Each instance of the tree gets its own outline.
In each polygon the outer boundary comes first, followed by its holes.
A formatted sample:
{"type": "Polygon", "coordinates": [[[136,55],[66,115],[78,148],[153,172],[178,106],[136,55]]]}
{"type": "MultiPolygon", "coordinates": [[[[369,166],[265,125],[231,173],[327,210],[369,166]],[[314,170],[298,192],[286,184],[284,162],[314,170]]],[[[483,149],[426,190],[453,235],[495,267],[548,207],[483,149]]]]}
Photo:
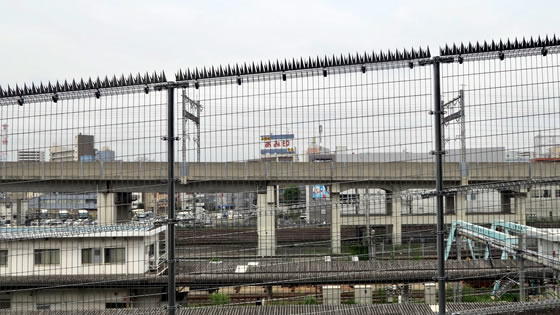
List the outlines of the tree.
{"type": "Polygon", "coordinates": [[[290,204],[292,203],[296,203],[299,201],[300,193],[300,189],[296,186],[292,185],[288,185],[284,190],[283,195],[284,203],[290,204]]]}

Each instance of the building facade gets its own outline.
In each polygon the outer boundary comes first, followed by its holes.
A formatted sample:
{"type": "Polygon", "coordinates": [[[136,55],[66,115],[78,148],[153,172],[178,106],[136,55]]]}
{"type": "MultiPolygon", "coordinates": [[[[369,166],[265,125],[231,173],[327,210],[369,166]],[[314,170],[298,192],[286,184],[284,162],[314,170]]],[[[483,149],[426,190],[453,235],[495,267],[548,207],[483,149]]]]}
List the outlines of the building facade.
{"type": "Polygon", "coordinates": [[[76,135],[74,140],[73,149],[73,153],[74,161],[80,161],[82,156],[88,156],[95,157],[96,153],[94,147],[94,135],[84,135],[80,134],[76,135]]]}
{"type": "Polygon", "coordinates": [[[73,161],[74,159],[74,150],[70,148],[65,147],[56,145],[50,147],[49,158],[50,161],[55,162],[62,162],[73,161]]]}
{"type": "Polygon", "coordinates": [[[70,147],[55,145],[51,146],[49,156],[49,160],[53,162],[78,161],[91,161],[95,160],[96,156],[96,151],[94,147],[94,135],[83,135],[80,133],[74,137],[74,141],[72,147],[70,147]]]}
{"type": "Polygon", "coordinates": [[[97,210],[97,193],[93,192],[89,192],[87,193],[80,193],[76,194],[64,193],[50,193],[31,198],[29,201],[29,209],[32,210],[44,209],[53,210],[67,210],[76,209],[97,210]]]}
{"type": "Polygon", "coordinates": [[[24,161],[35,162],[41,162],[45,161],[45,153],[46,152],[42,151],[27,150],[17,151],[17,158],[18,162],[24,161]]]}
{"type": "Polygon", "coordinates": [[[106,146],[104,146],[101,150],[97,150],[96,152],[95,159],[98,161],[108,162],[116,160],[115,159],[115,151],[111,150],[106,146]]]}
{"type": "Polygon", "coordinates": [[[162,288],[130,288],[125,285],[111,285],[107,287],[100,287],[94,283],[103,279],[111,283],[113,279],[130,277],[135,278],[159,274],[165,266],[160,263],[160,240],[166,227],[120,225],[113,226],[12,228],[0,228],[0,237],[3,241],[0,245],[0,280],[4,286],[8,285],[7,279],[11,279],[11,285],[18,285],[30,279],[48,281],[55,286],[69,276],[73,277],[74,281],[97,279],[92,285],[84,284],[78,289],[58,289],[22,290],[9,294],[0,294],[0,303],[6,308],[16,311],[57,310],[71,311],[80,310],[98,310],[116,308],[143,307],[158,307],[162,300],[161,295],[162,288]]]}

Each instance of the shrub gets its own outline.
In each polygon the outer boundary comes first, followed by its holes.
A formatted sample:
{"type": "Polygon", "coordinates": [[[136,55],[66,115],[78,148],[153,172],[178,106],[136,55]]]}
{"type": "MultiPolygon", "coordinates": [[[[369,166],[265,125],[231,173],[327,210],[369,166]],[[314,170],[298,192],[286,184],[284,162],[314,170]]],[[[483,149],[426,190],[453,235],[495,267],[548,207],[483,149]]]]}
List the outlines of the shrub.
{"type": "Polygon", "coordinates": [[[314,296],[308,296],[304,298],[303,304],[310,305],[312,305],[319,304],[317,298],[314,296]]]}
{"type": "Polygon", "coordinates": [[[226,294],[217,292],[213,292],[215,293],[212,293],[211,298],[212,304],[217,305],[221,305],[228,304],[230,301],[229,296],[226,294]]]}

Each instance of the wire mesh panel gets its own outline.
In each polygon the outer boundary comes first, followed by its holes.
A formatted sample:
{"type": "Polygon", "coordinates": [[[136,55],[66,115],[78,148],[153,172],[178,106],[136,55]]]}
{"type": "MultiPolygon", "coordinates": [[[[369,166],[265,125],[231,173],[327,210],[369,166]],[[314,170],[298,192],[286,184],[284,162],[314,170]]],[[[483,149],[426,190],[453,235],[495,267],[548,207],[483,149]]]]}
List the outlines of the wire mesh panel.
{"type": "Polygon", "coordinates": [[[506,43],[499,47],[481,46],[458,47],[443,49],[442,54],[451,58],[450,63],[442,65],[442,82],[446,155],[443,174],[448,180],[446,200],[446,222],[449,226],[445,259],[463,261],[467,259],[487,261],[492,263],[508,261],[514,263],[511,270],[503,271],[499,277],[491,281],[475,277],[467,279],[449,277],[447,300],[456,301],[488,300],[519,301],[556,299],[557,286],[554,278],[559,262],[556,255],[558,210],[558,177],[560,173],[557,136],[559,132],[560,108],[558,102],[558,82],[559,68],[557,47],[546,47],[547,42],[523,43],[525,48],[509,51],[503,48],[520,44],[506,43]]]}
{"type": "Polygon", "coordinates": [[[184,162],[181,184],[187,192],[181,195],[183,207],[180,216],[185,218],[177,232],[177,253],[181,263],[177,281],[184,277],[190,288],[186,304],[191,305],[263,303],[278,304],[320,303],[325,304],[384,302],[402,300],[424,300],[411,282],[431,281],[435,271],[435,202],[422,198],[422,193],[434,187],[432,120],[431,68],[420,65],[430,56],[426,51],[379,55],[360,55],[251,65],[180,72],[176,81],[186,87],[176,96],[185,102],[177,118],[183,144],[176,149],[184,162]],[[426,269],[424,274],[414,274],[420,266],[426,269]]]}
{"type": "Polygon", "coordinates": [[[155,83],[165,79],[155,74],[133,78],[83,82],[20,90],[26,96],[0,98],[0,119],[2,126],[2,159],[0,169],[0,306],[18,312],[40,310],[94,310],[130,307],[158,307],[165,303],[166,278],[161,276],[166,268],[164,226],[154,226],[153,221],[160,214],[157,203],[167,188],[161,183],[166,177],[166,145],[161,138],[167,134],[167,100],[165,91],[154,91],[155,83]],[[41,94],[41,89],[50,91],[48,95],[41,94]]]}
{"type": "Polygon", "coordinates": [[[7,312],[54,311],[89,314],[111,312],[147,314],[272,313],[435,313],[447,298],[447,311],[487,313],[557,309],[558,217],[560,143],[558,93],[558,40],[549,38],[522,42],[444,47],[436,59],[426,50],[336,56],[179,71],[171,83],[161,74],[0,89],[0,308],[7,312]]]}

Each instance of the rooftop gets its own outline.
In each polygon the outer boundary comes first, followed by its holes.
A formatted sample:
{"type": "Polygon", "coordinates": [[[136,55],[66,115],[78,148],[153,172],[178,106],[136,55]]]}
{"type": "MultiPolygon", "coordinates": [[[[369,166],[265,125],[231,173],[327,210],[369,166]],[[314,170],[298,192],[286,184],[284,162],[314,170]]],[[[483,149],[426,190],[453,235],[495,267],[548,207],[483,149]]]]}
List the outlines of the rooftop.
{"type": "Polygon", "coordinates": [[[141,237],[155,235],[165,230],[165,226],[156,226],[149,224],[120,224],[116,225],[99,225],[77,226],[62,226],[14,227],[0,227],[0,240],[20,240],[31,239],[54,238],[73,238],[96,237],[141,237]]]}
{"type": "MultiPolygon", "coordinates": [[[[385,304],[363,305],[278,305],[262,306],[210,307],[197,307],[179,308],[176,314],[181,315],[216,314],[229,315],[247,314],[258,315],[270,314],[274,315],[289,314],[380,314],[388,315],[397,314],[420,314],[433,315],[435,309],[433,305],[409,303],[405,304],[385,304]]],[[[541,302],[517,303],[504,303],[500,302],[486,303],[447,303],[447,311],[451,313],[464,314],[511,314],[513,310],[518,314],[535,314],[535,310],[539,310],[539,314],[555,314],[560,308],[560,303],[556,301],[545,301],[541,302]]],[[[118,315],[137,314],[164,315],[168,313],[166,309],[143,309],[118,309],[90,311],[81,310],[69,311],[40,311],[26,312],[25,314],[60,315],[118,315]]],[[[16,314],[16,312],[0,311],[0,314],[16,314]]]]}

